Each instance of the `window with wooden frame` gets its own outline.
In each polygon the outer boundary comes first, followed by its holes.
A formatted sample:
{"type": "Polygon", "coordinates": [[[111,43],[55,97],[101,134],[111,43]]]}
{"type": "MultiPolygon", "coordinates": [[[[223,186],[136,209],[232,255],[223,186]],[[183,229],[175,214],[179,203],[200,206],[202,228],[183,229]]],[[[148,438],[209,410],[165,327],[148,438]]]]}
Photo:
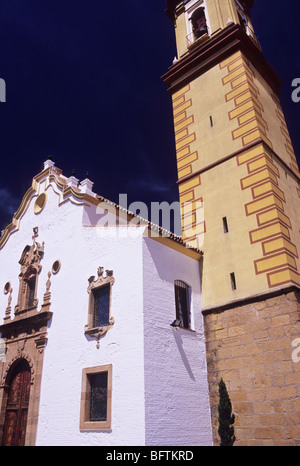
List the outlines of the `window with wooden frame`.
{"type": "Polygon", "coordinates": [[[191,287],[184,282],[180,280],[176,280],[174,284],[175,294],[176,318],[172,325],[176,327],[179,327],[187,329],[191,329],[191,287]]]}
{"type": "Polygon", "coordinates": [[[114,324],[114,319],[111,315],[111,297],[112,287],[114,283],[113,271],[109,270],[106,270],[106,275],[104,275],[104,267],[99,267],[97,271],[98,276],[96,280],[94,275],[88,279],[89,283],[88,290],[89,295],[88,318],[88,323],[85,327],[85,334],[97,339],[97,348],[100,348],[100,337],[104,335],[114,324]]]}
{"type": "Polygon", "coordinates": [[[112,364],[107,365],[83,369],[82,376],[82,388],[80,414],[80,430],[111,430],[111,409],[112,387],[112,364]]]}

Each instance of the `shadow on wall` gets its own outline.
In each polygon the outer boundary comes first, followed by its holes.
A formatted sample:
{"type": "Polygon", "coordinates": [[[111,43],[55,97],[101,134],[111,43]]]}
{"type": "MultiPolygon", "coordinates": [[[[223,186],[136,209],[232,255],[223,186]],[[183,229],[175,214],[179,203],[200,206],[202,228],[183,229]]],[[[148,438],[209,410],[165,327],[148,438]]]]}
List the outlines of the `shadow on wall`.
{"type": "Polygon", "coordinates": [[[174,329],[173,332],[174,338],[180,355],[183,363],[190,378],[194,381],[195,381],[195,377],[194,376],[188,360],[183,347],[182,334],[182,332],[186,332],[187,330],[174,329]]]}

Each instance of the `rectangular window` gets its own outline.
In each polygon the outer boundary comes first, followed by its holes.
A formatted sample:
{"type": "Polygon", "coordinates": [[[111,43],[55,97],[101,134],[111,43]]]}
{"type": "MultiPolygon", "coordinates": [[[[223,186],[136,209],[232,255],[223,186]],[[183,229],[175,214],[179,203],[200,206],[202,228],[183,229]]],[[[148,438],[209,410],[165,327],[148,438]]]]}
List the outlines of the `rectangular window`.
{"type": "Polygon", "coordinates": [[[184,328],[189,329],[191,324],[190,321],[190,288],[187,284],[180,280],[176,280],[174,286],[175,284],[175,296],[176,312],[176,316],[177,326],[184,328]]]}
{"type": "Polygon", "coordinates": [[[111,402],[112,380],[112,365],[107,365],[84,369],[82,376],[82,389],[80,415],[80,430],[106,430],[111,429],[111,402]]]}
{"type": "Polygon", "coordinates": [[[98,288],[93,289],[92,293],[93,293],[94,302],[93,323],[93,327],[100,327],[109,325],[109,320],[110,298],[110,285],[105,285],[107,286],[102,286],[98,288]]]}
{"type": "Polygon", "coordinates": [[[231,273],[230,276],[232,290],[236,290],[237,289],[236,282],[235,273],[231,273]]]}
{"type": "Polygon", "coordinates": [[[90,387],[90,406],[89,421],[107,421],[107,391],[108,387],[107,383],[108,379],[108,372],[100,372],[102,373],[90,374],[88,376],[88,380],[90,387]]]}
{"type": "Polygon", "coordinates": [[[223,217],[223,229],[225,234],[229,232],[227,218],[225,217],[223,217]]]}

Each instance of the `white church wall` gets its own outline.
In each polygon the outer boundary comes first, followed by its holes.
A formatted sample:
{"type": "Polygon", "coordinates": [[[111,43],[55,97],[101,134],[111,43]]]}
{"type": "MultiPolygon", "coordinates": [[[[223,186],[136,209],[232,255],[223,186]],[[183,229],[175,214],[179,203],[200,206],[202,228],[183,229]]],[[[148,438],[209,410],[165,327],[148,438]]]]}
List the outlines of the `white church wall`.
{"type": "MultiPolygon", "coordinates": [[[[143,331],[142,230],[136,229],[135,235],[115,235],[111,229],[103,237],[97,228],[82,227],[83,208],[70,202],[62,203],[58,208],[58,195],[48,185],[46,206],[39,215],[34,214],[33,207],[36,198],[33,198],[20,224],[19,231],[13,234],[0,252],[2,287],[8,281],[12,283],[13,291],[12,309],[16,304],[18,295],[20,266],[18,262],[26,244],[32,245],[33,226],[39,228],[38,242],[45,242],[45,250],[38,285],[39,310],[46,290],[47,274],[55,260],[61,260],[61,268],[58,274],[51,276],[51,309],[53,316],[48,326],[48,341],[44,356],[36,445],[143,445],[145,441],[144,414],[143,331]],[[79,429],[82,373],[84,368],[112,364],[112,431],[84,432],[79,429]],[[112,288],[112,299],[111,314],[115,319],[115,324],[100,341],[100,348],[96,349],[96,340],[84,335],[84,330],[88,320],[88,277],[96,275],[99,265],[114,272],[115,282],[112,288]]],[[[8,297],[0,293],[0,304],[2,323],[8,297]]]]}
{"type": "MultiPolygon", "coordinates": [[[[142,254],[141,232],[133,238],[121,238],[111,229],[103,235],[97,228],[83,227],[70,223],[68,219],[62,229],[55,231],[57,245],[53,248],[62,265],[60,273],[52,279],[52,305],[53,317],[48,333],[48,342],[45,355],[42,382],[37,445],[143,445],[145,441],[144,414],[143,338],[142,285],[142,254]],[[101,365],[112,364],[112,426],[110,431],[80,431],[79,424],[82,369],[101,365]],[[84,335],[84,330],[88,316],[88,278],[92,275],[96,275],[99,265],[114,272],[115,282],[112,288],[111,314],[115,319],[115,324],[100,341],[100,348],[96,349],[96,340],[84,335]]],[[[55,215],[66,219],[66,214],[60,209],[55,215]]],[[[70,206],[69,210],[75,209],[70,206]]]]}
{"type": "Polygon", "coordinates": [[[179,446],[212,445],[210,412],[203,322],[201,310],[200,269],[198,261],[165,246],[147,237],[144,241],[143,256],[144,267],[145,339],[145,382],[146,404],[146,445],[179,446]],[[191,324],[193,330],[175,329],[170,326],[176,316],[175,307],[174,280],[183,280],[192,288],[192,298],[191,309],[192,315],[191,324]]]}

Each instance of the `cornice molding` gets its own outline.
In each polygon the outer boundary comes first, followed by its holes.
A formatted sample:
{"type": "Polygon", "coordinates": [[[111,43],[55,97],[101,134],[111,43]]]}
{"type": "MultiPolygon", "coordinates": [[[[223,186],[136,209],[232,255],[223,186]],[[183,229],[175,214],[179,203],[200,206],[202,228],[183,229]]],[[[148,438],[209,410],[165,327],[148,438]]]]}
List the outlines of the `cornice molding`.
{"type": "MultiPolygon", "coordinates": [[[[185,4],[184,0],[166,0],[167,5],[167,9],[165,11],[166,15],[174,22],[176,19],[176,13],[178,13],[178,7],[180,7],[184,9],[184,4],[185,4]]],[[[254,2],[254,0],[240,0],[244,5],[250,15],[250,10],[253,6],[254,2]]]]}
{"type": "Polygon", "coordinates": [[[270,86],[276,95],[280,96],[279,88],[281,87],[282,81],[269,63],[250,37],[245,32],[239,24],[230,24],[229,26],[212,36],[204,42],[201,42],[169,68],[168,72],[162,76],[162,80],[169,86],[169,91],[172,95],[186,85],[236,52],[240,50],[262,76],[270,86]]]}
{"type": "Polygon", "coordinates": [[[198,170],[193,173],[181,178],[177,183],[179,185],[195,177],[204,173],[205,172],[210,170],[223,163],[224,163],[233,158],[236,157],[242,153],[252,149],[260,145],[263,145],[265,149],[271,153],[278,162],[282,164],[284,168],[290,175],[292,177],[296,180],[296,182],[300,184],[300,175],[291,169],[291,168],[283,159],[279,154],[275,152],[273,148],[268,145],[262,138],[258,138],[257,140],[222,158],[217,159],[216,161],[211,164],[205,166],[198,170]]]}
{"type": "Polygon", "coordinates": [[[300,287],[294,284],[288,284],[283,287],[277,288],[273,290],[269,290],[264,292],[247,297],[242,297],[233,301],[228,302],[209,307],[205,307],[202,309],[202,313],[204,316],[215,313],[219,313],[225,311],[234,309],[239,307],[258,302],[266,300],[279,296],[293,292],[300,293],[300,287]]]}
{"type": "Polygon", "coordinates": [[[102,204],[108,211],[111,207],[113,213],[118,216],[127,219],[128,223],[133,221],[142,226],[144,226],[147,230],[149,237],[155,240],[163,242],[170,246],[177,244],[179,248],[182,246],[186,254],[199,257],[203,254],[199,249],[189,247],[182,237],[175,234],[153,223],[101,196],[92,193],[93,195],[81,191],[80,187],[68,184],[68,178],[62,175],[62,171],[52,165],[38,174],[33,178],[32,185],[25,194],[17,211],[14,215],[11,223],[4,229],[0,238],[0,250],[5,246],[12,234],[16,233],[20,228],[20,222],[28,210],[33,200],[38,198],[42,193],[46,193],[51,188],[58,197],[58,207],[68,202],[75,205],[83,207],[98,206],[102,204]]]}

